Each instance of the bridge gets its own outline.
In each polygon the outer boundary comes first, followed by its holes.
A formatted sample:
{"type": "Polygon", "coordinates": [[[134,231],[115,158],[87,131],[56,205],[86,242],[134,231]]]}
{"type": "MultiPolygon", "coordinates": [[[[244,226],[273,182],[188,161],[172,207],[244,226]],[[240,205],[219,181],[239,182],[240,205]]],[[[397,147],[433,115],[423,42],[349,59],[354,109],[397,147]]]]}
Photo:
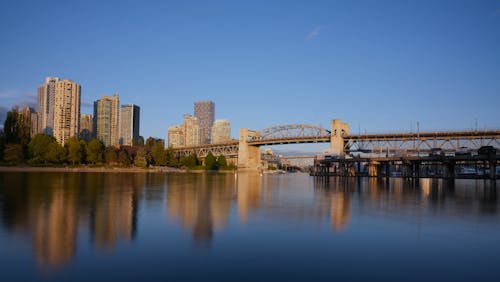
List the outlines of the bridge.
{"type": "Polygon", "coordinates": [[[426,154],[439,147],[444,153],[455,152],[466,146],[469,150],[476,150],[483,146],[492,146],[500,149],[500,130],[443,131],[429,132],[388,133],[384,134],[350,134],[349,125],[337,119],[331,121],[330,129],[304,124],[294,124],[271,127],[263,130],[257,131],[241,128],[239,140],[233,140],[225,143],[205,145],[193,147],[174,148],[179,157],[194,154],[203,159],[210,152],[216,156],[223,155],[229,158],[237,159],[238,170],[257,170],[261,167],[260,146],[287,144],[314,143],[330,143],[329,150],[331,155],[340,156],[354,152],[393,155],[401,154],[412,155],[421,153],[426,154]]]}

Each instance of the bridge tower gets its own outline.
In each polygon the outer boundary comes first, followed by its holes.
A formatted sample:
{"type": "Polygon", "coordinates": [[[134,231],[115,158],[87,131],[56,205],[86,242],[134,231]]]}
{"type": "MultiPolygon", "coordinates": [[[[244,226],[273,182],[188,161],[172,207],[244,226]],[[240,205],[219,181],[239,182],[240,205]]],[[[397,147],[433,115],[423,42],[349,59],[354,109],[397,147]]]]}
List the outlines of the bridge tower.
{"type": "Polygon", "coordinates": [[[339,119],[334,119],[331,123],[331,128],[330,147],[330,151],[332,154],[337,156],[344,155],[344,136],[349,134],[349,124],[343,122],[339,119]]]}
{"type": "Polygon", "coordinates": [[[261,165],[260,150],[258,146],[254,146],[248,145],[248,141],[249,137],[256,136],[257,133],[255,131],[251,131],[247,128],[241,128],[240,131],[239,143],[238,154],[238,170],[250,170],[255,171],[259,169],[261,165]]]}

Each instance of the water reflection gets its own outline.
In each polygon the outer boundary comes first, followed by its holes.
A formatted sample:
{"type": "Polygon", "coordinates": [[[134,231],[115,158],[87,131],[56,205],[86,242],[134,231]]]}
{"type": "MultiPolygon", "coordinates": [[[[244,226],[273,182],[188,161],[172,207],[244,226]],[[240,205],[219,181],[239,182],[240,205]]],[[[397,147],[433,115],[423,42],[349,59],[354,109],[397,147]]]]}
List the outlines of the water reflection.
{"type": "Polygon", "coordinates": [[[42,267],[54,267],[65,264],[73,258],[77,249],[76,242],[79,225],[90,231],[93,242],[98,248],[111,249],[119,239],[126,241],[131,240],[135,234],[137,213],[137,201],[138,191],[144,184],[144,174],[126,174],[66,173],[62,174],[50,173],[0,173],[0,192],[2,200],[2,221],[6,229],[15,233],[19,232],[32,238],[33,251],[37,260],[42,267]]]}
{"type": "Polygon", "coordinates": [[[467,180],[445,181],[437,179],[422,179],[415,181],[400,179],[354,178],[313,178],[303,174],[291,175],[261,175],[251,173],[227,174],[167,174],[73,173],[0,173],[0,201],[1,223],[0,235],[26,238],[32,248],[34,257],[42,268],[52,268],[64,265],[73,260],[79,249],[76,242],[86,244],[77,238],[88,235],[88,243],[100,250],[113,251],[120,242],[131,242],[140,235],[138,220],[141,210],[159,206],[166,208],[166,215],[162,212],[163,224],[178,226],[187,231],[195,247],[210,247],[216,235],[225,231],[233,215],[237,226],[253,226],[266,222],[275,227],[292,226],[308,229],[320,229],[324,226],[334,234],[342,233],[350,230],[355,218],[365,217],[410,222],[417,214],[419,218],[471,219],[475,221],[488,216],[498,216],[498,199],[496,182],[485,180],[467,180]]]}
{"type": "Polygon", "coordinates": [[[215,231],[223,228],[227,223],[230,212],[230,205],[234,192],[234,182],[231,175],[224,175],[208,174],[200,173],[202,174],[185,175],[187,174],[167,178],[168,187],[167,194],[167,217],[170,221],[179,222],[184,228],[192,231],[193,240],[197,246],[205,247],[209,246],[215,231]]]}

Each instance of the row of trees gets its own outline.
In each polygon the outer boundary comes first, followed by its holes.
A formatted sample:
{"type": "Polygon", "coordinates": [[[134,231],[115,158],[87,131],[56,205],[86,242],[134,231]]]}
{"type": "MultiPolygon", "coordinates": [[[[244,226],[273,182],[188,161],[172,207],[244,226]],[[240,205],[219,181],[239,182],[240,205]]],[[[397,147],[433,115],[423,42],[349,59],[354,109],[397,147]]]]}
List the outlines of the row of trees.
{"type": "Polygon", "coordinates": [[[19,112],[15,108],[8,112],[4,127],[4,132],[0,131],[0,162],[15,165],[21,164],[36,165],[59,165],[64,164],[77,165],[88,164],[92,165],[133,166],[141,167],[158,166],[182,167],[214,170],[232,168],[228,165],[224,156],[214,157],[211,153],[206,157],[204,167],[196,155],[191,155],[181,158],[177,158],[172,148],[165,149],[163,141],[152,138],[148,138],[145,143],[133,146],[105,147],[101,141],[94,139],[88,142],[82,139],[70,138],[63,147],[52,136],[45,134],[38,134],[30,139],[30,131],[19,112]]]}

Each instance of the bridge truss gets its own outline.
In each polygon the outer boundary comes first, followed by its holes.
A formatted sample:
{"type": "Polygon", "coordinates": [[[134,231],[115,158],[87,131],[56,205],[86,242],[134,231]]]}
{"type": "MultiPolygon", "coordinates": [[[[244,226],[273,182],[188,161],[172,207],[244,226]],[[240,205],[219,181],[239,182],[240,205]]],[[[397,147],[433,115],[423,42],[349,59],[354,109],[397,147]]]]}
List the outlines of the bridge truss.
{"type": "Polygon", "coordinates": [[[176,148],[175,151],[178,157],[184,157],[189,155],[194,154],[198,157],[205,158],[210,151],[214,156],[218,156],[223,155],[228,158],[236,158],[238,155],[238,149],[239,145],[238,141],[232,141],[230,142],[215,144],[205,145],[192,147],[188,147],[176,148]]]}
{"type": "Polygon", "coordinates": [[[321,127],[304,124],[290,124],[288,125],[276,126],[257,131],[255,135],[248,138],[248,144],[256,146],[265,145],[297,143],[329,142],[331,132],[321,127]]]}
{"type": "Polygon", "coordinates": [[[439,148],[446,152],[457,152],[462,146],[472,150],[476,150],[483,146],[489,146],[500,147],[500,130],[486,130],[482,131],[460,131],[438,132],[404,133],[351,135],[345,136],[344,151],[349,152],[378,153],[382,154],[386,153],[409,153],[428,152],[435,148],[439,148]]]}

